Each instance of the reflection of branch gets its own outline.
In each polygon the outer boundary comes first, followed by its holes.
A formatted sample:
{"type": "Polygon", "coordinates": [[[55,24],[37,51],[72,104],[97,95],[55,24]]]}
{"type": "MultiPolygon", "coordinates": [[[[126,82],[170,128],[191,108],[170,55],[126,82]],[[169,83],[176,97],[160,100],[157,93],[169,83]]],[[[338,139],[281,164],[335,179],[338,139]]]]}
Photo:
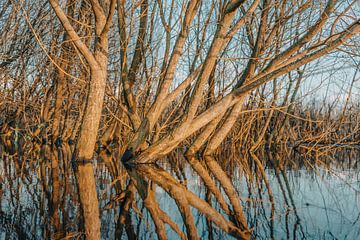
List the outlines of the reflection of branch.
{"type": "MultiPolygon", "coordinates": [[[[124,224],[126,223],[126,219],[129,214],[130,209],[133,202],[135,198],[136,189],[134,183],[130,181],[125,191],[126,191],[125,200],[121,203],[119,213],[120,211],[120,214],[116,225],[115,234],[115,239],[121,239],[121,238],[123,231],[124,224]]],[[[127,229],[126,228],[128,235],[132,232],[127,229]]],[[[133,235],[135,236],[135,232],[133,235]]]]}
{"type": "Polygon", "coordinates": [[[211,177],[209,173],[204,167],[201,162],[194,157],[188,157],[188,161],[192,167],[196,172],[202,179],[205,185],[210,192],[214,195],[220,206],[227,214],[230,214],[230,210],[228,205],[225,200],[222,194],[211,177]]]}
{"type": "MultiPolygon", "coordinates": [[[[175,199],[182,214],[188,216],[183,212],[187,209],[184,209],[184,204],[187,203],[197,209],[201,213],[205,215],[207,219],[211,221],[217,225],[221,229],[227,233],[237,238],[248,239],[250,236],[248,231],[241,230],[231,222],[225,219],[224,216],[213,208],[207,202],[200,198],[195,194],[188,190],[182,185],[175,180],[171,175],[162,169],[157,167],[156,170],[154,166],[141,165],[137,165],[136,168],[137,172],[142,175],[145,176],[153,181],[165,190],[171,197],[175,199]]],[[[184,221],[189,221],[189,219],[184,219],[184,221]]]]}
{"type": "Polygon", "coordinates": [[[246,218],[245,217],[243,213],[243,210],[239,199],[230,179],[229,178],[219,165],[212,156],[205,156],[205,161],[210,170],[218,180],[221,184],[229,199],[233,207],[234,213],[235,211],[235,216],[242,230],[247,231],[248,231],[246,218]]]}
{"type": "Polygon", "coordinates": [[[177,224],[173,221],[172,220],[165,212],[161,210],[159,206],[157,205],[158,206],[158,210],[160,214],[159,215],[162,221],[170,226],[181,238],[182,239],[187,239],[185,235],[180,229],[177,224]]]}
{"type": "Polygon", "coordinates": [[[160,216],[161,213],[158,211],[159,207],[155,200],[154,193],[153,191],[149,190],[149,191],[145,199],[143,199],[144,204],[150,213],[152,218],[155,225],[156,231],[157,234],[159,239],[167,239],[165,226],[160,216]]]}
{"type": "MultiPolygon", "coordinates": [[[[268,195],[271,206],[271,214],[270,219],[271,229],[271,233],[273,236],[274,219],[275,209],[275,204],[273,194],[269,183],[264,169],[263,165],[256,155],[252,152],[250,152],[250,154],[254,160],[263,180],[268,191],[268,195]]],[[[256,146],[255,144],[254,146],[256,146]]]]}
{"type": "MultiPolygon", "coordinates": [[[[143,200],[145,206],[150,213],[151,216],[155,225],[156,231],[157,234],[159,239],[167,239],[166,232],[165,223],[169,225],[181,238],[182,239],[186,239],[185,235],[180,229],[176,223],[172,221],[170,217],[163,211],[161,209],[158,204],[156,200],[155,195],[153,190],[149,188],[147,188],[147,193],[145,194],[140,194],[143,200]]],[[[140,179],[139,174],[138,176],[135,172],[131,171],[130,175],[135,184],[138,191],[143,191],[144,187],[143,185],[144,179],[140,179]]]]}
{"type": "Polygon", "coordinates": [[[166,190],[169,194],[175,200],[181,214],[184,222],[186,226],[187,233],[190,239],[199,239],[193,216],[191,212],[191,211],[188,199],[183,193],[183,188],[179,183],[179,186],[174,185],[167,188],[166,190]]]}

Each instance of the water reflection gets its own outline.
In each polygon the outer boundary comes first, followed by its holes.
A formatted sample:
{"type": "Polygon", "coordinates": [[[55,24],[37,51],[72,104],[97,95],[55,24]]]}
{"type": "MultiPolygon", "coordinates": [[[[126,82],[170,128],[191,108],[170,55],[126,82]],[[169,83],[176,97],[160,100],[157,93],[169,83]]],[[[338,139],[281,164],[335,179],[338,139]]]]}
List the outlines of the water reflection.
{"type": "MultiPolygon", "coordinates": [[[[200,160],[193,157],[186,159],[178,154],[171,155],[160,165],[150,165],[124,166],[119,163],[119,154],[101,151],[94,164],[101,215],[101,239],[237,239],[241,238],[272,239],[357,239],[360,235],[360,175],[357,166],[358,153],[353,151],[344,151],[335,155],[324,157],[268,156],[261,158],[251,153],[246,157],[226,158],[226,161],[209,157],[200,160]]],[[[0,239],[73,239],[84,238],[84,221],[79,201],[76,181],[71,163],[71,146],[64,146],[60,149],[42,146],[38,154],[23,156],[12,156],[2,152],[0,164],[0,199],[0,239]]]]}

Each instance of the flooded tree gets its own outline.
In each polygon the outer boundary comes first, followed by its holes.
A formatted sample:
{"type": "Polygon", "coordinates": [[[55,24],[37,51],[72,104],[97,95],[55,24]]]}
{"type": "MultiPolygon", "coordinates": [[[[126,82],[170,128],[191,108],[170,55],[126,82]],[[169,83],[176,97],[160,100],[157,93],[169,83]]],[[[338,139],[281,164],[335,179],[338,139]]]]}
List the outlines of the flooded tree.
{"type": "Polygon", "coordinates": [[[100,229],[98,205],[96,190],[96,185],[91,162],[97,137],[97,132],[99,128],[107,78],[108,52],[108,35],[115,9],[116,1],[112,0],[107,8],[103,8],[97,0],[91,3],[95,18],[95,44],[93,52],[87,46],[80,38],[74,29],[65,13],[61,8],[57,0],[51,0],[50,3],[66,32],[66,33],[84,58],[88,64],[90,72],[90,77],[87,96],[84,113],[82,119],[74,154],[74,162],[80,197],[84,215],[86,235],[88,239],[100,239],[100,229]]]}
{"type": "MultiPolygon", "coordinates": [[[[114,181],[120,177],[119,165],[154,163],[180,150],[190,165],[203,181],[208,191],[208,198],[214,197],[222,210],[231,217],[225,219],[205,201],[189,191],[162,169],[138,166],[133,176],[129,170],[129,183],[115,183],[115,191],[125,199],[121,204],[116,230],[118,239],[131,221],[130,210],[137,192],[151,215],[159,238],[166,239],[165,223],[169,225],[181,238],[199,239],[190,206],[205,215],[210,225],[215,224],[223,231],[237,238],[250,239],[251,231],[242,204],[232,182],[217,159],[217,153],[224,151],[236,152],[239,148],[256,166],[256,174],[264,181],[271,203],[274,199],[263,162],[257,155],[258,151],[267,148],[286,152],[289,146],[312,152],[314,144],[325,152],[328,146],[354,145],[358,143],[358,121],[350,120],[358,116],[358,106],[350,104],[351,94],[357,81],[360,24],[358,16],[359,10],[356,1],[223,0],[219,1],[183,0],[132,1],[118,0],[67,0],[27,1],[7,0],[0,3],[0,25],[2,29],[0,37],[0,110],[1,150],[13,156],[45,155],[50,164],[52,219],[56,232],[60,230],[61,216],[57,210],[61,205],[61,172],[69,165],[74,172],[84,221],[84,231],[87,239],[100,239],[101,225],[96,176],[97,167],[95,155],[104,159],[114,181]],[[304,106],[296,99],[308,93],[301,93],[301,86],[319,67],[347,58],[347,95],[340,111],[334,105],[304,106]],[[163,211],[156,201],[152,184],[143,184],[149,179],[162,188],[175,200],[186,228],[186,234],[163,211]],[[103,157],[116,152],[116,158],[103,157]],[[217,186],[217,182],[221,184],[222,192],[217,186]]],[[[326,70],[325,78],[339,73],[336,69],[326,70]]],[[[126,228],[127,236],[135,236],[132,229],[126,228]]],[[[316,80],[322,85],[323,78],[316,80]]]]}

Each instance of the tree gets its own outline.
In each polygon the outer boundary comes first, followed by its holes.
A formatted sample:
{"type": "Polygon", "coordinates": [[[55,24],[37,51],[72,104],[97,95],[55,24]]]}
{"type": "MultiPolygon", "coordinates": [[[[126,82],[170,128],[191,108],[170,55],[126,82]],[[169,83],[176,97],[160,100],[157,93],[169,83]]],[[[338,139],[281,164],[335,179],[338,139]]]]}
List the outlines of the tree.
{"type": "Polygon", "coordinates": [[[203,63],[199,65],[198,70],[193,72],[170,93],[170,85],[174,79],[174,72],[178,64],[178,60],[182,52],[184,38],[188,37],[187,35],[194,9],[190,7],[193,1],[189,3],[179,34],[165,72],[162,76],[155,99],[136,132],[130,145],[134,155],[141,150],[141,154],[132,160],[136,163],[144,163],[153,162],[169,153],[186,139],[202,128],[205,127],[198,136],[188,154],[193,155],[207,140],[205,155],[211,155],[228,134],[240,113],[244,100],[249,93],[260,86],[323,56],[336,49],[360,31],[359,21],[355,20],[339,31],[335,32],[337,22],[351,7],[355,2],[348,7],[341,6],[342,12],[331,22],[333,14],[337,1],[329,0],[315,21],[304,26],[301,22],[306,15],[317,11],[316,3],[309,1],[299,2],[294,5],[287,1],[276,2],[270,1],[255,1],[245,9],[244,1],[228,1],[220,8],[217,29],[203,63]],[[261,9],[260,13],[261,17],[257,28],[250,25],[250,30],[246,29],[253,45],[250,45],[251,55],[242,73],[237,78],[232,90],[207,109],[198,112],[203,100],[204,90],[212,71],[216,66],[218,57],[231,43],[235,34],[249,23],[249,18],[256,16],[255,12],[257,8],[261,9]],[[154,127],[166,108],[193,82],[191,97],[181,117],[181,121],[173,127],[160,139],[144,150],[140,148],[145,140],[154,131],[154,127]],[[237,10],[242,12],[239,18],[235,18],[237,10]],[[324,30],[329,26],[333,29],[330,33],[324,30]],[[295,39],[289,44],[288,39],[295,39]]]}
{"type": "MultiPolygon", "coordinates": [[[[104,0],[60,1],[56,0],[19,2],[11,0],[2,3],[0,14],[4,31],[1,35],[1,48],[5,54],[0,63],[2,83],[0,87],[0,112],[7,120],[1,123],[2,141],[8,149],[12,148],[11,137],[17,150],[20,146],[19,133],[23,133],[25,145],[40,151],[39,145],[50,143],[54,148],[76,142],[73,148],[73,164],[76,174],[85,223],[86,236],[90,239],[100,239],[100,227],[98,203],[92,161],[98,139],[100,147],[107,148],[116,141],[124,162],[141,163],[153,163],[177,148],[186,147],[186,156],[191,164],[213,190],[215,195],[219,195],[195,156],[199,152],[212,167],[214,153],[236,127],[245,106],[250,106],[257,111],[269,105],[272,109],[268,114],[254,116],[264,120],[254,121],[257,129],[247,131],[251,137],[245,137],[252,155],[266,137],[273,142],[288,134],[283,126],[290,123],[287,117],[282,118],[275,114],[277,103],[281,101],[280,108],[286,108],[286,117],[293,112],[296,97],[307,70],[321,63],[326,55],[343,52],[355,58],[358,44],[356,37],[360,32],[360,24],[356,14],[355,1],[349,2],[332,0],[322,1],[256,0],[252,1],[238,0],[204,1],[196,0],[146,1],[104,0]],[[265,91],[272,87],[270,97],[265,96],[265,91]],[[251,101],[257,98],[261,100],[258,106],[251,101]],[[281,96],[283,86],[288,86],[283,97],[281,96]],[[270,127],[276,133],[266,134],[270,127]]],[[[294,140],[300,128],[289,130],[294,140]]],[[[221,205],[226,210],[225,200],[218,196],[221,205]]],[[[52,162],[55,170],[60,163],[52,162]]],[[[189,235],[193,234],[189,223],[189,235]]],[[[245,221],[238,215],[239,222],[245,221]]]]}
{"type": "Polygon", "coordinates": [[[116,4],[115,0],[111,1],[108,11],[96,0],[91,2],[95,17],[95,48],[93,52],[89,49],[76,32],[70,22],[68,18],[56,0],[49,0],[51,5],[70,38],[86,60],[90,69],[90,78],[89,91],[87,95],[86,105],[74,154],[76,174],[79,191],[84,217],[86,235],[88,239],[100,239],[100,224],[98,203],[96,189],[96,185],[91,161],[95,147],[97,136],[97,131],[100,124],[101,114],[103,103],[107,76],[108,54],[108,32],[112,23],[112,18],[114,14],[116,4]]]}

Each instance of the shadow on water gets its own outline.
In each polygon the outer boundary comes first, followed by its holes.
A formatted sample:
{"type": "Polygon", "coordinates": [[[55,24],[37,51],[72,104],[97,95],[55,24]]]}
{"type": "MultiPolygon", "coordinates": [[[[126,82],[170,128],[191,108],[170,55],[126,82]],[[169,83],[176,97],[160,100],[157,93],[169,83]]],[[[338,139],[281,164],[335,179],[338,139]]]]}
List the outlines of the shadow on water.
{"type": "MultiPolygon", "coordinates": [[[[360,175],[357,163],[359,152],[345,150],[330,156],[316,157],[293,155],[282,156],[274,155],[261,156],[253,154],[231,158],[224,157],[197,159],[193,157],[186,159],[179,154],[170,154],[168,158],[156,165],[123,166],[119,161],[118,153],[100,152],[94,162],[101,216],[101,239],[238,239],[242,238],[265,239],[354,239],[360,238],[360,175]]],[[[76,181],[71,160],[71,147],[65,144],[59,149],[44,146],[36,154],[22,155],[9,155],[2,151],[0,162],[0,239],[84,239],[83,222],[76,181]]]]}

